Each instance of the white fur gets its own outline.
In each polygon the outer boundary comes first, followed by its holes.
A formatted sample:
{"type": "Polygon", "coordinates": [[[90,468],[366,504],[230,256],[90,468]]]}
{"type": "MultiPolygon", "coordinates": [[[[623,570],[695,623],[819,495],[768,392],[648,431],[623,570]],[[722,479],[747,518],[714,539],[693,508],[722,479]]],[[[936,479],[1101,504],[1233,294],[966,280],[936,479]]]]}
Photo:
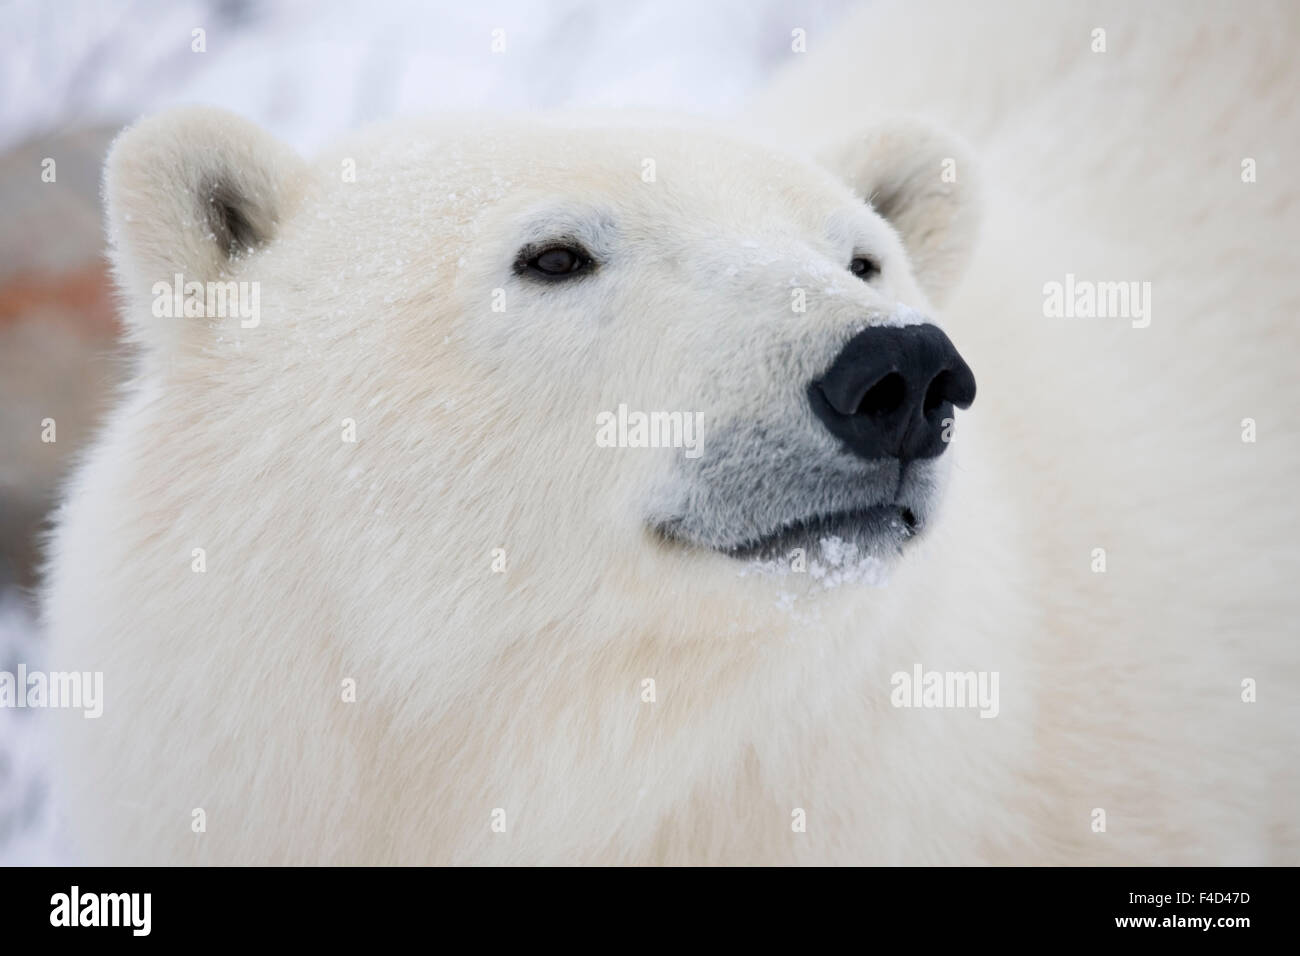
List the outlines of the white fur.
{"type": "Polygon", "coordinates": [[[1026,7],[873,11],[775,89],[753,119],[848,182],[797,158],[693,127],[453,120],[368,130],[306,166],[240,120],[205,110],[162,116],[124,134],[109,162],[110,227],[126,317],[143,352],[140,376],[74,480],[53,544],[45,607],[57,668],[105,671],[104,717],[60,720],[65,804],[87,854],[112,862],[1296,862],[1296,513],[1288,483],[1300,467],[1294,423],[1295,185],[1280,164],[1300,146],[1292,113],[1294,14],[1281,5],[1213,34],[1214,13],[1182,4],[1086,15],[1026,7]],[[829,588],[812,576],[756,574],[729,558],[656,540],[643,509],[671,482],[679,451],[597,448],[595,414],[618,406],[702,411],[713,420],[784,405],[859,326],[938,305],[981,390],[950,451],[940,514],[885,578],[829,588]],[[262,322],[151,319],[149,287],[175,270],[261,282],[262,322]],[[229,264],[212,255],[191,195],[196,163],[233,174],[272,238],[229,264]],[[1042,285],[1065,275],[1153,282],[1153,324],[1043,318],[1042,285]],[[1000,715],[891,707],[891,673],[925,668],[1000,672],[1000,715]],[[509,272],[521,241],[558,224],[608,254],[600,281],[539,291],[509,272]],[[965,148],[926,125],[862,122],[860,102],[930,115],[970,139],[982,167],[984,226],[979,229],[965,148]],[[867,287],[842,268],[859,244],[882,257],[883,280],[867,287]],[[866,209],[852,191],[898,190],[892,226],[866,209]],[[922,170],[957,155],[960,184],[936,189],[922,170]],[[807,315],[790,314],[791,284],[810,289],[807,315]],[[1260,182],[1240,183],[1239,159],[1259,156],[1260,182]],[[1110,53],[1087,52],[1093,25],[1107,26],[1110,53]],[[1241,443],[1239,420],[1257,418],[1259,442],[1241,443]],[[1094,547],[1107,549],[1108,573],[1090,572],[1094,547]],[[1259,702],[1240,701],[1245,677],[1258,680],[1259,702]],[[207,572],[190,571],[192,548],[206,549],[207,572]],[[807,833],[791,832],[793,809],[807,811],[807,833]],[[1106,809],[1107,832],[1091,831],[1093,808],[1106,809]],[[657,702],[642,702],[642,679],[655,679],[657,702]]]}

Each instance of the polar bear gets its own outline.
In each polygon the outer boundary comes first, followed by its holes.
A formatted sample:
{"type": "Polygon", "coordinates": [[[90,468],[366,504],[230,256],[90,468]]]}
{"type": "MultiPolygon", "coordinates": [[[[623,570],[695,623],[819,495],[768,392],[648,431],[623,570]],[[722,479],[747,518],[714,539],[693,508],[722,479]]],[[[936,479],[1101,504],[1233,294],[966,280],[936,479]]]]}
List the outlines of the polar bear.
{"type": "MultiPolygon", "coordinates": [[[[82,852],[99,863],[899,863],[1296,862],[1294,589],[1296,516],[1283,477],[1299,467],[1283,346],[1296,342],[1280,303],[1295,300],[1273,250],[1293,184],[1188,186],[1209,162],[1180,156],[1174,185],[1105,177],[1093,163],[1137,127],[1085,128],[1103,142],[1047,146],[1024,131],[969,130],[984,159],[940,124],[908,117],[821,116],[819,132],[781,137],[809,117],[780,119],[788,91],[855,68],[828,58],[779,84],[759,120],[730,131],[647,117],[465,118],[397,122],[360,132],[308,163],[253,124],[196,107],[143,120],[114,144],[105,175],[110,243],[137,375],[71,484],[51,542],[44,606],[56,669],[103,672],[102,717],[59,714],[60,797],[82,852]],[[1045,285],[1066,278],[1152,283],[1146,316],[1046,316],[1045,285]],[[998,164],[1049,164],[1019,197],[998,164]],[[1242,442],[1240,419],[1258,419],[1259,440],[1242,442]]],[[[1166,142],[1250,125],[1273,101],[1262,87],[1246,113],[1166,124],[1166,142]]],[[[942,60],[924,51],[899,85],[911,110],[942,60]]],[[[1184,49],[1174,42],[1125,81],[1157,85],[1184,49]]],[[[934,44],[948,52],[969,24],[954,13],[934,44]]],[[[1264,151],[1297,142],[1289,129],[1255,142],[1264,151]]],[[[1229,65],[1259,44],[1220,45],[1229,65]]],[[[1025,129],[1051,114],[1034,103],[1025,129]]]]}

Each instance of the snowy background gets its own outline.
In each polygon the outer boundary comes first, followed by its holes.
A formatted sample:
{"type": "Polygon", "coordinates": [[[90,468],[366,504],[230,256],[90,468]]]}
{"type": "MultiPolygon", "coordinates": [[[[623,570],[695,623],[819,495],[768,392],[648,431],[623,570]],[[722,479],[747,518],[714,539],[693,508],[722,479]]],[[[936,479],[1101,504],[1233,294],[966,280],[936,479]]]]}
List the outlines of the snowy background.
{"type": "Polygon", "coordinates": [[[69,124],[121,123],[171,104],[198,102],[230,108],[269,128],[299,149],[310,152],[342,131],[382,117],[442,109],[519,109],[641,106],[717,112],[736,106],[791,56],[791,29],[802,27],[813,38],[830,29],[850,5],[848,0],[512,0],[462,3],[398,0],[255,3],[250,0],[26,0],[1,7],[5,27],[0,45],[0,147],[69,124]],[[194,54],[190,37],[194,28],[204,29],[207,51],[194,54]],[[505,53],[492,53],[493,30],[504,30],[505,53]]]}
{"type": "MultiPolygon", "coordinates": [[[[847,13],[852,0],[547,0],[455,3],[393,0],[257,3],[243,0],[22,0],[0,4],[0,155],[0,224],[0,279],[8,280],[17,260],[55,260],[99,248],[92,161],[80,191],[84,211],[65,203],[56,211],[38,206],[28,157],[49,155],[48,144],[93,130],[76,141],[93,161],[113,130],[143,114],[183,102],[227,107],[259,123],[308,154],[342,131],[384,117],[448,109],[538,110],[596,106],[668,108],[715,114],[733,111],[791,58],[791,30],[804,28],[810,49],[847,13]],[[505,52],[492,53],[493,30],[504,31],[505,52]],[[195,29],[204,30],[205,53],[192,50],[195,29]]],[[[45,767],[41,712],[0,708],[0,865],[76,862],[76,854],[60,840],[45,767]]],[[[24,468],[24,444],[4,433],[5,417],[27,430],[28,406],[41,407],[11,373],[0,395],[0,464],[0,509],[50,499],[56,479],[47,468],[24,468]]],[[[41,666],[42,650],[27,591],[0,573],[0,670],[41,666]]],[[[47,387],[59,377],[39,364],[57,353],[60,374],[74,373],[89,351],[34,342],[34,332],[0,339],[11,361],[47,387]]],[[[0,289],[0,320],[17,329],[26,317],[0,289]]],[[[58,307],[75,314],[82,299],[65,294],[58,307]]],[[[1,535],[15,523],[0,520],[1,535]]]]}

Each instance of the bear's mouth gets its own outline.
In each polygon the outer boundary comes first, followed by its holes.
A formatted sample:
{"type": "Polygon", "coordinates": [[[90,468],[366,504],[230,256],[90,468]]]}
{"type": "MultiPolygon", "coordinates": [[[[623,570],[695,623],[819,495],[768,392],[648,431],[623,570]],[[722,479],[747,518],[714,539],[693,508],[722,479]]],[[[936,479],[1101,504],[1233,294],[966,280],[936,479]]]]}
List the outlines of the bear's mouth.
{"type": "Polygon", "coordinates": [[[662,543],[712,552],[735,560],[767,562],[857,558],[890,565],[926,533],[938,513],[946,474],[933,458],[905,463],[888,460],[864,462],[848,456],[806,452],[791,439],[774,453],[767,450],[773,442],[773,432],[757,428],[718,433],[713,457],[701,468],[676,470],[648,496],[643,519],[646,529],[662,543]]]}
{"type": "Polygon", "coordinates": [[[744,560],[786,557],[790,551],[801,548],[810,553],[828,541],[837,541],[847,545],[855,545],[861,553],[882,556],[899,553],[908,541],[922,532],[924,524],[910,506],[888,503],[803,517],[785,523],[771,531],[733,546],[718,548],[721,552],[731,557],[744,560]]]}

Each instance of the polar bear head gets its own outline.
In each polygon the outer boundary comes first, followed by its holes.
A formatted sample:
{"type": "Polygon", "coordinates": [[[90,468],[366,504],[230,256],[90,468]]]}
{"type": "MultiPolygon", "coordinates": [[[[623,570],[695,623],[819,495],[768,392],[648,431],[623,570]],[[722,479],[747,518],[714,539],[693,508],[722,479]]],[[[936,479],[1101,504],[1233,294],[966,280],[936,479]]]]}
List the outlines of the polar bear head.
{"type": "Polygon", "coordinates": [[[688,632],[706,605],[712,620],[749,620],[771,569],[798,588],[799,560],[894,562],[927,533],[946,484],[947,440],[957,413],[974,399],[974,377],[934,315],[959,277],[974,239],[976,216],[968,180],[944,175],[963,153],[960,143],[913,122],[885,121],[810,160],[697,127],[457,121],[375,127],[308,164],[264,132],[226,113],[189,109],[145,121],[119,138],[106,171],[110,234],[129,332],[141,351],[132,470],[149,492],[139,508],[227,569],[231,601],[244,609],[289,598],[325,632],[385,637],[394,665],[441,654],[476,660],[490,640],[554,630],[611,635],[630,628],[688,632]],[[451,627],[476,636],[458,651],[430,651],[429,631],[451,627]]]}

